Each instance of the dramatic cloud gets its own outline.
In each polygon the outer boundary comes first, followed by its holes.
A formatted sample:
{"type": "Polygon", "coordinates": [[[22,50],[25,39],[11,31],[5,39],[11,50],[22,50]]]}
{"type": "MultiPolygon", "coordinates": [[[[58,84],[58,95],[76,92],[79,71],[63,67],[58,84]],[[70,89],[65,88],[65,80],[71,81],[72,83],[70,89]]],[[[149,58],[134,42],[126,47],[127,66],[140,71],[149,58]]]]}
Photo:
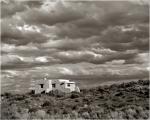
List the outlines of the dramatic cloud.
{"type": "Polygon", "coordinates": [[[12,14],[16,14],[16,12],[20,12],[25,10],[26,8],[27,7],[22,4],[20,3],[22,2],[18,2],[16,3],[15,1],[11,0],[12,1],[2,1],[1,6],[2,7],[1,10],[2,10],[1,14],[2,12],[1,17],[8,17],[14,15],[12,14]]]}
{"type": "Polygon", "coordinates": [[[43,4],[40,9],[38,8],[36,8],[32,9],[32,8],[28,10],[22,14],[21,15],[25,21],[26,21],[32,24],[44,24],[51,25],[55,24],[59,22],[63,23],[74,20],[81,18],[83,15],[78,12],[77,12],[72,8],[74,7],[68,6],[64,4],[60,1],[55,1],[57,2],[51,1],[53,2],[49,1],[48,1],[44,3],[43,4]]]}
{"type": "Polygon", "coordinates": [[[134,57],[127,60],[126,62],[129,64],[130,62],[130,64],[133,63],[146,64],[148,68],[149,58],[149,53],[140,53],[138,54],[134,57]]]}
{"type": "Polygon", "coordinates": [[[53,1],[51,0],[35,1],[2,0],[1,4],[2,8],[1,31],[1,51],[2,85],[2,91],[5,91],[9,89],[14,90],[21,90],[25,91],[34,84],[37,79],[42,79],[45,75],[49,78],[61,78],[75,80],[81,87],[96,85],[103,82],[110,81],[116,81],[136,79],[144,79],[148,78],[149,50],[149,7],[147,1],[133,0],[123,1],[63,1],[59,0],[53,1]]]}
{"type": "Polygon", "coordinates": [[[30,7],[39,7],[42,3],[39,1],[34,2],[32,1],[24,1],[10,0],[2,0],[1,3],[1,15],[2,19],[4,17],[10,17],[19,12],[25,11],[26,10],[30,7]]]}
{"type": "Polygon", "coordinates": [[[101,1],[97,1],[95,2],[87,2],[86,4],[81,2],[77,3],[69,3],[73,6],[80,10],[80,13],[84,12],[84,17],[81,18],[67,23],[62,24],[58,22],[57,22],[55,30],[59,36],[64,37],[68,36],[72,38],[87,37],[91,36],[92,35],[100,35],[101,31],[107,28],[107,27],[119,25],[129,25],[141,23],[148,23],[149,19],[148,9],[148,5],[143,5],[133,4],[123,1],[125,2],[121,2],[117,1],[118,2],[111,1],[107,2],[101,1]]]}
{"type": "Polygon", "coordinates": [[[148,24],[144,24],[140,25],[136,25],[126,26],[121,27],[123,26],[118,27],[118,26],[111,28],[106,29],[102,34],[101,41],[103,41],[104,46],[109,48],[113,50],[117,50],[122,51],[131,49],[148,50],[149,48],[149,34],[148,30],[149,32],[148,24]]]}
{"type": "Polygon", "coordinates": [[[29,43],[42,43],[46,41],[47,40],[47,36],[40,32],[40,31],[37,27],[25,25],[21,27],[14,25],[8,23],[10,22],[3,20],[2,23],[2,31],[1,35],[2,39],[2,42],[10,44],[23,45],[25,45],[29,43]]]}

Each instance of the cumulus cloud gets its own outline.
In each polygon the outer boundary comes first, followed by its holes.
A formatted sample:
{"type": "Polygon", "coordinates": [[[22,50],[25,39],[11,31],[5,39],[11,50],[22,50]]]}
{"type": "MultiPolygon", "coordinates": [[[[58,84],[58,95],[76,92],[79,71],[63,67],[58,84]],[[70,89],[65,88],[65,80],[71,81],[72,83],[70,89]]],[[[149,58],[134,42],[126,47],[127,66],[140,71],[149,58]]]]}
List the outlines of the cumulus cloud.
{"type": "Polygon", "coordinates": [[[47,58],[42,56],[43,57],[39,57],[35,58],[36,61],[41,62],[48,62],[47,58]]]}

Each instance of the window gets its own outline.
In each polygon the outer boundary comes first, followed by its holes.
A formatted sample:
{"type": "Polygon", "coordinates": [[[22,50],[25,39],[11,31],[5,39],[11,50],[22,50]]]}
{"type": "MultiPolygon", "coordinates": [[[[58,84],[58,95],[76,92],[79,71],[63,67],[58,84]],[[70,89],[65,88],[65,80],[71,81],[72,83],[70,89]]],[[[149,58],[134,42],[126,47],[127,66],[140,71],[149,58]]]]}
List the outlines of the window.
{"type": "Polygon", "coordinates": [[[52,84],[52,87],[55,88],[56,86],[56,84],[52,84]]]}
{"type": "Polygon", "coordinates": [[[70,84],[68,82],[67,86],[70,87],[70,84]]]}
{"type": "Polygon", "coordinates": [[[44,84],[40,84],[40,87],[43,88],[44,86],[44,84]]]}
{"type": "Polygon", "coordinates": [[[64,85],[64,83],[59,84],[62,85],[64,85]]]}

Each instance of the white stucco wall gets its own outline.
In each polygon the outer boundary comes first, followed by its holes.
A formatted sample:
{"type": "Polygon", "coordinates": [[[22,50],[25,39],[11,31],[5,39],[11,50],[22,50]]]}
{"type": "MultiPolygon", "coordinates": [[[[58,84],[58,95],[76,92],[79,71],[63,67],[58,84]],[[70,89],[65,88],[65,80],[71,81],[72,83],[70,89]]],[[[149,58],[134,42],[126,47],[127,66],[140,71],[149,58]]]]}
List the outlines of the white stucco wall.
{"type": "Polygon", "coordinates": [[[46,86],[45,84],[46,88],[44,89],[46,89],[46,93],[50,92],[52,89],[52,80],[48,80],[45,82],[46,86]]]}
{"type": "Polygon", "coordinates": [[[75,91],[75,83],[66,83],[65,86],[65,88],[70,89],[70,92],[75,91]],[[67,85],[70,84],[70,86],[67,85]]]}
{"type": "Polygon", "coordinates": [[[70,92],[70,89],[66,87],[66,82],[70,82],[67,80],[68,81],[62,80],[54,80],[53,79],[52,84],[56,84],[56,87],[54,89],[52,86],[52,90],[59,90],[63,92],[70,92]],[[60,84],[63,83],[63,85],[60,84]]]}
{"type": "Polygon", "coordinates": [[[51,91],[52,90],[60,90],[60,91],[68,93],[69,92],[76,91],[77,89],[77,88],[74,82],[70,82],[69,80],[60,79],[56,80],[45,80],[47,79],[39,81],[38,81],[36,85],[35,86],[35,94],[40,93],[44,91],[47,93],[51,91]],[[42,87],[38,84],[44,84],[43,88],[40,88],[42,87]],[[51,84],[55,84],[55,88],[51,86],[53,85],[51,84]],[[67,85],[70,84],[70,86],[67,85]],[[62,85],[60,84],[63,83],[62,85]]]}
{"type": "Polygon", "coordinates": [[[35,87],[35,94],[40,93],[44,91],[45,91],[48,86],[47,85],[47,81],[45,80],[37,80],[35,87]],[[43,84],[43,88],[41,88],[40,84],[43,84]]]}

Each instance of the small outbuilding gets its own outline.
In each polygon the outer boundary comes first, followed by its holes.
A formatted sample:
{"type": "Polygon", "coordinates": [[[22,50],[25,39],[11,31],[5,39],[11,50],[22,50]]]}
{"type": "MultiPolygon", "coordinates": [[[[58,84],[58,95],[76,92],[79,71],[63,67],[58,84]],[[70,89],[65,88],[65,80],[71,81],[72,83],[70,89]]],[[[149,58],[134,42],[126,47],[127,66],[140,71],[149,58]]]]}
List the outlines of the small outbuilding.
{"type": "Polygon", "coordinates": [[[35,94],[42,93],[47,93],[54,90],[58,90],[63,92],[68,93],[73,91],[80,92],[80,90],[78,86],[76,86],[75,82],[72,82],[68,80],[64,79],[52,79],[54,80],[50,79],[46,79],[46,77],[44,80],[40,80],[36,82],[35,88],[34,92],[35,90],[35,94]]]}

